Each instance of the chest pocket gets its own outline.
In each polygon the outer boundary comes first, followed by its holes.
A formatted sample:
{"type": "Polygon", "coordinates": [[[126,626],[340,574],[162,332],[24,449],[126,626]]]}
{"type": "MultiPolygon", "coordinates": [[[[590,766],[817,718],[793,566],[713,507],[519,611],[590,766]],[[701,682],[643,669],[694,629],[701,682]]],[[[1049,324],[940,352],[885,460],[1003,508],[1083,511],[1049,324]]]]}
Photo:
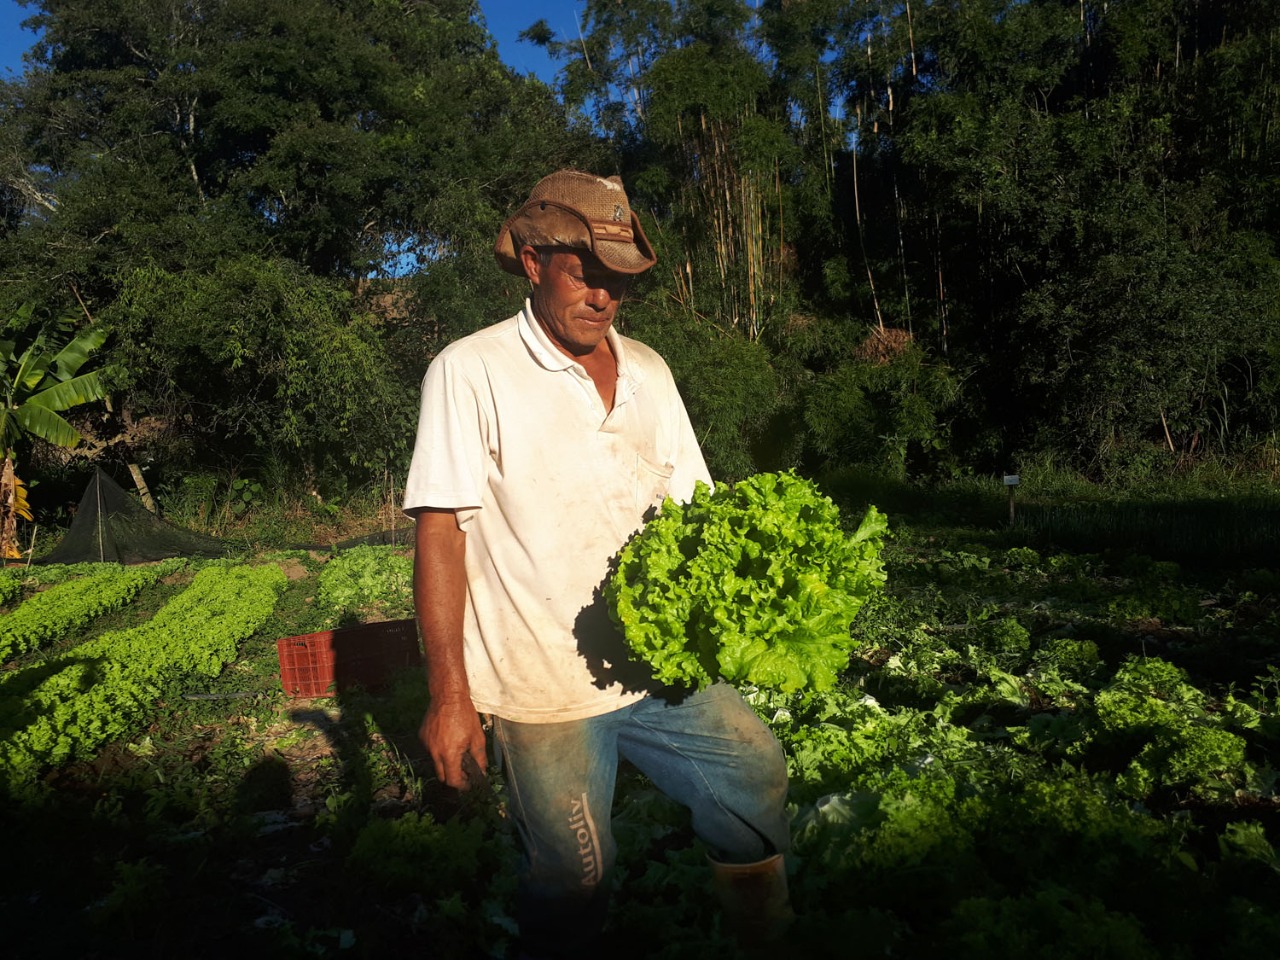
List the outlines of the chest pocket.
{"type": "Polygon", "coordinates": [[[652,507],[660,504],[669,492],[672,477],[674,473],[674,464],[659,464],[637,454],[636,462],[635,507],[642,515],[652,507]]]}

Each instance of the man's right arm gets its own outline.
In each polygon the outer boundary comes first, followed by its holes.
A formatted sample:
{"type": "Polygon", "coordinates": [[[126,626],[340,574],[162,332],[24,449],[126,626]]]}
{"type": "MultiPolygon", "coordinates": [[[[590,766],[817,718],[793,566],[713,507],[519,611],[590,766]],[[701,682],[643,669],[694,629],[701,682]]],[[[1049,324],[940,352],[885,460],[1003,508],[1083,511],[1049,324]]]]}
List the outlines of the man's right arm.
{"type": "Polygon", "coordinates": [[[463,622],[466,602],[465,547],[466,535],[458,526],[454,511],[428,508],[417,512],[414,570],[414,600],[424,645],[430,702],[420,729],[420,738],[432,757],[438,779],[459,790],[474,786],[466,775],[463,758],[468,752],[482,771],[487,768],[485,737],[470,697],[463,652],[463,622]]]}

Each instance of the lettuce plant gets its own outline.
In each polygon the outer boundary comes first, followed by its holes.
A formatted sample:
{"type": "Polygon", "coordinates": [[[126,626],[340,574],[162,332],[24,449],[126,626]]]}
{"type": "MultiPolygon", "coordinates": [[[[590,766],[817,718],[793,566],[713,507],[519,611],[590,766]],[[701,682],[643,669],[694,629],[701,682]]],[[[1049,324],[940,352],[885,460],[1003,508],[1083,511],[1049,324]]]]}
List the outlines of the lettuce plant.
{"type": "Polygon", "coordinates": [[[866,599],[885,583],[880,554],[887,521],[871,506],[852,536],[841,529],[838,508],[811,483],[791,473],[762,473],[713,491],[700,483],[688,505],[666,500],[657,515],[625,546],[604,594],[633,654],[649,663],[658,681],[701,689],[719,680],[793,692],[830,690],[847,663],[853,646],[850,625],[866,599]]]}

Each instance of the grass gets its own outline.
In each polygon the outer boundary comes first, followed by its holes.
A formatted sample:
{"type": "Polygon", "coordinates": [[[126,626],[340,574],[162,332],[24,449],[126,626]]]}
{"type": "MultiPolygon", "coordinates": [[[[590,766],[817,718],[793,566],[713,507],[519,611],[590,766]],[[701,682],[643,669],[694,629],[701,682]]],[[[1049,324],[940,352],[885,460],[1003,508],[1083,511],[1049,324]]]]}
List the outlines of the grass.
{"type": "Polygon", "coordinates": [[[1134,502],[1022,503],[1017,512],[1017,524],[1035,538],[1079,550],[1100,550],[1112,544],[1202,567],[1243,566],[1264,566],[1274,562],[1280,538],[1280,500],[1221,500],[1134,502]]]}
{"type": "Polygon", "coordinates": [[[1234,569],[1272,565],[1280,539],[1280,485],[1271,475],[1235,474],[1212,466],[1178,477],[1108,485],[1090,483],[1076,474],[1034,466],[1015,488],[1012,525],[1008,490],[1001,478],[972,476],[928,484],[907,482],[865,471],[843,471],[819,479],[824,491],[854,512],[867,502],[920,526],[965,524],[986,529],[985,536],[1010,544],[1022,543],[1043,548],[1061,547],[1079,551],[1128,550],[1205,568],[1229,567],[1234,569]]]}

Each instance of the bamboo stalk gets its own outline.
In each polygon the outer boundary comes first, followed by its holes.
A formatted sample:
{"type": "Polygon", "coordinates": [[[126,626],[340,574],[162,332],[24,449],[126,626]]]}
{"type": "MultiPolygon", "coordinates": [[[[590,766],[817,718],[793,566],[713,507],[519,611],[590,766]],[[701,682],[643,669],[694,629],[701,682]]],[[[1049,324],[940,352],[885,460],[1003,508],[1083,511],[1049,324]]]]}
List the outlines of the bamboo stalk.
{"type": "MultiPolygon", "coordinates": [[[[594,73],[594,71],[586,44],[582,29],[581,20],[575,16],[575,24],[577,28],[585,62],[589,72],[594,73]]],[[[585,10],[583,15],[585,16],[585,10]]]]}
{"type": "Polygon", "coordinates": [[[778,265],[777,278],[777,295],[781,296],[783,285],[783,274],[785,251],[784,210],[782,202],[782,196],[779,159],[775,156],[775,190],[778,208],[778,234],[777,261],[778,265]]]}
{"type": "Polygon", "coordinates": [[[832,184],[832,165],[830,157],[830,147],[827,135],[825,122],[826,108],[824,101],[821,66],[821,60],[818,59],[815,69],[815,84],[818,100],[818,112],[820,124],[820,132],[823,150],[824,168],[824,179],[826,184],[828,198],[831,194],[832,184]]]}
{"type": "Polygon", "coordinates": [[[916,55],[914,46],[913,23],[911,7],[909,0],[905,6],[908,29],[908,33],[910,48],[911,69],[913,78],[918,77],[917,70],[916,55]]]}
{"type": "Polygon", "coordinates": [[[874,278],[867,254],[864,230],[860,204],[860,194],[858,182],[858,145],[856,141],[852,153],[852,171],[855,207],[855,220],[865,268],[872,297],[874,311],[879,328],[882,332],[885,327],[876,289],[874,278]]]}
{"type": "Polygon", "coordinates": [[[941,237],[940,216],[935,210],[935,258],[937,282],[938,311],[941,340],[941,350],[944,356],[947,352],[948,326],[948,311],[941,250],[941,237]]]}
{"type": "Polygon", "coordinates": [[[151,514],[157,514],[157,508],[146,481],[137,462],[129,462],[128,468],[138,490],[144,506],[151,514]]]}

